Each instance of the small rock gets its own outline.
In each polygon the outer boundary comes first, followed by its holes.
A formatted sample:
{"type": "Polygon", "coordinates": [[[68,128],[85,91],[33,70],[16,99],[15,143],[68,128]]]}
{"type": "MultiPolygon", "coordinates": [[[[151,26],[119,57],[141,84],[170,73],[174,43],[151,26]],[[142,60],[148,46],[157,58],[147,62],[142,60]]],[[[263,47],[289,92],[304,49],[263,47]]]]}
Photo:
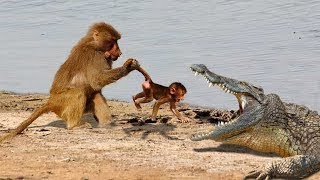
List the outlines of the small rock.
{"type": "Polygon", "coordinates": [[[208,122],[214,124],[218,124],[219,121],[222,121],[218,118],[212,117],[208,119],[208,122]]]}
{"type": "Polygon", "coordinates": [[[143,122],[148,123],[156,123],[158,121],[154,120],[153,120],[149,118],[147,119],[143,122]]]}
{"type": "Polygon", "coordinates": [[[202,117],[206,117],[210,116],[210,111],[208,110],[202,110],[204,111],[200,111],[196,112],[197,115],[196,116],[202,117]]]}
{"type": "Polygon", "coordinates": [[[50,130],[42,128],[43,129],[38,130],[38,132],[43,132],[50,131],[50,130]]]}
{"type": "Polygon", "coordinates": [[[169,120],[170,119],[166,117],[159,120],[161,121],[159,122],[163,123],[167,123],[169,120]]]}
{"type": "Polygon", "coordinates": [[[69,162],[76,161],[72,158],[66,158],[61,160],[63,161],[61,162],[69,162]]]}
{"type": "Polygon", "coordinates": [[[138,119],[136,118],[132,118],[127,121],[129,123],[137,123],[138,121],[138,119]]]}

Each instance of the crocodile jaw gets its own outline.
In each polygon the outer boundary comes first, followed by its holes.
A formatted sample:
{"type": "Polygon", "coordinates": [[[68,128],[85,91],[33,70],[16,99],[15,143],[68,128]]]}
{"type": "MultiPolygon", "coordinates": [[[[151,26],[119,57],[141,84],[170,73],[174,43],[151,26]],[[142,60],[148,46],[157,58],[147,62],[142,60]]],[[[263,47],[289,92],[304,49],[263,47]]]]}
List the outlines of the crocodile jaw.
{"type": "Polygon", "coordinates": [[[236,117],[227,123],[221,123],[216,126],[212,132],[204,134],[197,135],[192,138],[192,140],[213,139],[217,141],[225,141],[228,139],[248,131],[262,119],[261,115],[263,114],[260,101],[257,100],[254,95],[251,94],[251,89],[250,85],[243,82],[221,76],[218,75],[208,70],[205,65],[192,65],[191,70],[197,75],[202,75],[206,80],[209,86],[210,87],[216,85],[225,91],[229,93],[234,95],[237,99],[239,103],[239,107],[240,115],[236,117]],[[247,84],[249,91],[244,91],[243,89],[247,84]],[[229,85],[231,84],[236,88],[233,88],[229,85]],[[240,87],[235,87],[238,83],[240,87]]]}

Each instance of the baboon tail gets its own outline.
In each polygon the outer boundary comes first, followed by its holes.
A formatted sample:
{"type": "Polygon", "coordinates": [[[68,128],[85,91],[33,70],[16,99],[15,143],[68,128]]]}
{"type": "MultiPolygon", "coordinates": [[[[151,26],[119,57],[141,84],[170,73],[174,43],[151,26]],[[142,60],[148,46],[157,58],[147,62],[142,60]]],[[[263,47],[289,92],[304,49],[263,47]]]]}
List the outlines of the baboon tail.
{"type": "Polygon", "coordinates": [[[15,136],[20,133],[25,129],[34,121],[41,115],[50,111],[49,105],[47,104],[45,104],[45,105],[39,108],[34,112],[31,115],[28,119],[24,121],[16,128],[10,132],[6,135],[2,137],[0,137],[0,143],[6,140],[10,140],[11,139],[15,136]]]}
{"type": "Polygon", "coordinates": [[[141,73],[142,73],[145,78],[145,81],[149,81],[152,82],[151,77],[149,75],[143,68],[139,67],[137,70],[141,73]]]}

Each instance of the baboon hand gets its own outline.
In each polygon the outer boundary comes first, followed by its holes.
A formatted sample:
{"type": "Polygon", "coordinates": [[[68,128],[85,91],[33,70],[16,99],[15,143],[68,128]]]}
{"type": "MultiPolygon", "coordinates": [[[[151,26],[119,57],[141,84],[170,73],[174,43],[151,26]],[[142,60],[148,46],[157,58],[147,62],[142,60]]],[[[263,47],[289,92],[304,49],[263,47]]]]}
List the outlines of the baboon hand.
{"type": "Polygon", "coordinates": [[[137,69],[141,66],[140,65],[136,59],[129,58],[124,64],[125,67],[130,71],[137,69]]]}

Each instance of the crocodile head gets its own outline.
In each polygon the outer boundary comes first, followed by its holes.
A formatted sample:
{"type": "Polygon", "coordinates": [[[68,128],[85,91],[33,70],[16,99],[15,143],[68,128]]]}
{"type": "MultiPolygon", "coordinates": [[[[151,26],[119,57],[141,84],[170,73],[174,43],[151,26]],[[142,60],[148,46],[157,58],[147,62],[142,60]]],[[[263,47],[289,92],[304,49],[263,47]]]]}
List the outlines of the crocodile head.
{"type": "Polygon", "coordinates": [[[215,127],[215,128],[212,132],[204,134],[196,135],[191,139],[194,140],[213,139],[217,141],[227,141],[233,139],[242,134],[246,133],[258,123],[262,118],[263,112],[263,104],[265,97],[264,92],[262,88],[243,81],[239,81],[235,79],[228,78],[217,74],[209,70],[205,65],[201,64],[195,64],[190,67],[193,72],[195,72],[195,75],[202,75],[207,81],[209,86],[218,86],[223,90],[233,95],[237,98],[239,105],[239,115],[227,123],[215,127]]]}

